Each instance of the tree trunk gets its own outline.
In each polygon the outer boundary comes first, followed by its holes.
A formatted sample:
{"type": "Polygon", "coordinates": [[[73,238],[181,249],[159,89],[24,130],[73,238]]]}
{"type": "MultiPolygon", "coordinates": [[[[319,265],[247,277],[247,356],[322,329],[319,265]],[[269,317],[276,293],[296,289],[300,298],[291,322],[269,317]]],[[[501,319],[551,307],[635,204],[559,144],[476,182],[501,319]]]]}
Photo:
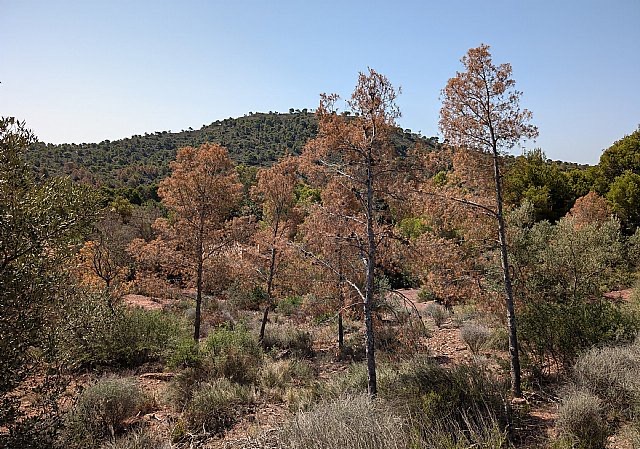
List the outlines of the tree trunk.
{"type": "Polygon", "coordinates": [[[201,219],[199,234],[197,237],[196,247],[197,251],[197,284],[196,305],[194,325],[194,340],[197,344],[200,338],[201,316],[202,298],[203,276],[203,267],[204,259],[203,250],[204,224],[204,220],[201,219]]]}
{"type": "Polygon", "coordinates": [[[515,397],[522,397],[521,384],[521,374],[516,326],[516,322],[513,293],[511,274],[509,269],[507,239],[506,238],[506,228],[503,213],[502,182],[499,166],[498,153],[494,145],[493,155],[494,173],[499,238],[505,294],[505,299],[507,311],[507,322],[509,338],[509,349],[511,369],[512,392],[515,397]]]}
{"type": "Polygon", "coordinates": [[[373,221],[373,176],[371,162],[369,159],[367,178],[367,237],[366,270],[366,284],[364,306],[364,313],[366,336],[366,350],[368,381],[368,393],[371,398],[375,398],[377,394],[377,384],[375,354],[375,344],[373,320],[372,313],[375,289],[374,281],[376,248],[373,221]]]}
{"type": "Polygon", "coordinates": [[[273,306],[272,295],[273,282],[275,273],[276,251],[276,242],[279,226],[279,222],[276,222],[274,230],[271,248],[269,271],[267,278],[267,304],[264,310],[259,337],[259,342],[262,343],[264,339],[266,326],[270,309],[273,306]]]}
{"type": "Polygon", "coordinates": [[[344,334],[343,319],[342,312],[341,310],[338,314],[338,343],[339,353],[342,354],[344,346],[344,334]]]}

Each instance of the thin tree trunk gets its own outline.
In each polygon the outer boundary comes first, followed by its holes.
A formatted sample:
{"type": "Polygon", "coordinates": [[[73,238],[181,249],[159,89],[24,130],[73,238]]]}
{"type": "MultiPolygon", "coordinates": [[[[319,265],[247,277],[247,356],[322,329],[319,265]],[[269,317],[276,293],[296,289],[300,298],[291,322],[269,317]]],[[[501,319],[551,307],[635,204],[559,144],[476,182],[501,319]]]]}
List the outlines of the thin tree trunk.
{"type": "Polygon", "coordinates": [[[517,336],[515,311],[511,276],[509,268],[508,251],[506,236],[506,229],[503,212],[502,183],[499,166],[498,153],[494,144],[493,157],[495,186],[496,196],[497,216],[502,268],[505,292],[505,297],[507,312],[507,322],[509,338],[509,349],[511,368],[512,391],[514,396],[519,398],[522,397],[521,384],[521,373],[519,357],[519,350],[517,336]]]}
{"type": "Polygon", "coordinates": [[[367,236],[366,285],[364,307],[366,338],[366,350],[368,381],[368,393],[371,398],[375,398],[377,394],[377,384],[375,354],[375,346],[374,329],[372,313],[375,289],[374,279],[376,250],[374,229],[373,224],[373,174],[370,160],[369,159],[367,178],[367,236]]]}
{"type": "Polygon", "coordinates": [[[194,341],[198,343],[200,338],[201,316],[202,298],[203,276],[203,265],[204,261],[203,248],[204,226],[204,220],[201,219],[200,227],[196,245],[197,249],[197,284],[196,305],[194,325],[194,341]]]}
{"type": "Polygon", "coordinates": [[[273,283],[275,272],[276,252],[277,254],[276,245],[276,241],[279,228],[279,221],[277,221],[275,225],[274,230],[271,247],[270,261],[269,270],[267,278],[267,304],[264,309],[259,336],[259,341],[261,344],[264,340],[266,326],[270,309],[273,305],[272,296],[273,283]]]}
{"type": "Polygon", "coordinates": [[[338,314],[338,342],[339,354],[343,354],[344,344],[344,336],[343,317],[342,312],[341,310],[338,314]]]}

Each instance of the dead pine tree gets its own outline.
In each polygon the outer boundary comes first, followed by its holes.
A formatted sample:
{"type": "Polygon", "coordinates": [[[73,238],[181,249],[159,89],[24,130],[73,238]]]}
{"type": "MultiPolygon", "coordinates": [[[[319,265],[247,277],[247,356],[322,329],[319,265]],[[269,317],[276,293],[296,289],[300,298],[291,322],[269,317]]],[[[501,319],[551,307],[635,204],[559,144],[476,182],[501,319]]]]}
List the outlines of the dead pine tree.
{"type": "Polygon", "coordinates": [[[318,121],[318,136],[308,143],[302,156],[324,181],[334,183],[335,188],[344,195],[344,208],[338,213],[353,223],[354,232],[347,238],[358,248],[363,284],[347,279],[343,280],[354,289],[362,301],[365,326],[368,381],[368,394],[375,398],[377,391],[373,314],[374,304],[376,266],[378,259],[377,250],[382,240],[387,236],[385,220],[380,219],[385,212],[382,205],[397,171],[395,165],[398,161],[398,154],[391,141],[391,135],[395,127],[395,120],[401,115],[395,102],[398,92],[383,75],[369,68],[368,73],[360,73],[356,87],[350,98],[346,103],[352,114],[338,114],[337,107],[338,95],[322,95],[317,113],[318,121]]]}
{"type": "Polygon", "coordinates": [[[484,44],[472,49],[460,60],[466,69],[449,80],[442,92],[442,105],[439,125],[445,139],[449,145],[476,151],[489,157],[479,159],[491,162],[495,193],[495,207],[487,210],[496,220],[502,270],[503,276],[509,338],[509,348],[511,367],[512,391],[515,397],[522,397],[521,380],[512,280],[509,265],[508,248],[503,207],[503,181],[500,166],[501,154],[517,145],[521,140],[538,137],[537,128],[529,123],[532,116],[530,111],[520,108],[519,101],[522,93],[515,89],[515,81],[511,78],[512,69],[510,64],[494,65],[488,46],[484,44]]]}

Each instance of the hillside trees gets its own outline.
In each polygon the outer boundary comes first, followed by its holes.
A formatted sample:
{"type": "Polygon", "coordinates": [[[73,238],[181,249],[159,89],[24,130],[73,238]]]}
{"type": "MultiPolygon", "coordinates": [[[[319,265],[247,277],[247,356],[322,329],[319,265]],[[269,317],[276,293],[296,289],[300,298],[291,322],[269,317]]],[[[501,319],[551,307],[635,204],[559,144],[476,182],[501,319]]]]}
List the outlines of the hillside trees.
{"type": "Polygon", "coordinates": [[[204,144],[197,148],[186,147],[179,150],[175,161],[171,163],[171,176],[160,182],[159,193],[163,203],[171,213],[166,232],[179,242],[177,246],[192,264],[195,272],[196,296],[196,306],[194,324],[194,340],[199,341],[202,301],[204,263],[231,242],[231,234],[230,221],[232,212],[238,205],[241,197],[242,185],[225,148],[216,144],[204,144]]]}
{"type": "Polygon", "coordinates": [[[69,179],[55,178],[39,183],[32,177],[30,168],[23,158],[26,148],[34,139],[23,123],[13,118],[0,118],[0,382],[0,428],[8,429],[10,433],[0,432],[0,447],[21,447],[24,443],[5,446],[7,439],[23,437],[15,424],[27,422],[17,418],[22,415],[17,398],[9,393],[37,366],[35,353],[48,353],[48,340],[51,336],[64,275],[63,269],[78,241],[95,216],[97,200],[93,193],[72,183],[69,179]]]}
{"type": "Polygon", "coordinates": [[[345,196],[343,206],[339,213],[354,223],[356,229],[344,238],[357,248],[361,260],[364,285],[358,284],[352,280],[345,280],[357,293],[363,304],[365,326],[368,382],[368,391],[371,396],[377,395],[377,390],[373,315],[377,253],[379,245],[389,234],[384,216],[388,211],[383,200],[389,196],[389,189],[398,171],[399,156],[391,141],[391,135],[400,112],[395,102],[398,91],[391,85],[387,78],[370,68],[368,73],[360,73],[356,87],[347,104],[356,117],[349,117],[345,114],[338,114],[336,104],[339,98],[336,94],[322,95],[317,114],[319,127],[318,136],[307,144],[303,154],[318,177],[323,178],[327,183],[336,182],[345,196]]]}
{"type": "Polygon", "coordinates": [[[440,128],[449,144],[474,150],[483,155],[488,155],[484,163],[492,164],[495,193],[495,207],[491,212],[496,221],[501,257],[507,314],[512,381],[512,389],[515,396],[521,396],[520,371],[512,281],[509,264],[503,203],[503,179],[500,166],[500,156],[501,152],[512,148],[524,138],[536,138],[538,129],[529,123],[532,115],[530,111],[520,108],[519,103],[521,93],[515,89],[515,81],[511,78],[512,69],[510,64],[494,65],[487,45],[482,45],[468,51],[461,61],[465,68],[465,72],[459,72],[449,80],[442,92],[443,103],[440,113],[440,128]]]}

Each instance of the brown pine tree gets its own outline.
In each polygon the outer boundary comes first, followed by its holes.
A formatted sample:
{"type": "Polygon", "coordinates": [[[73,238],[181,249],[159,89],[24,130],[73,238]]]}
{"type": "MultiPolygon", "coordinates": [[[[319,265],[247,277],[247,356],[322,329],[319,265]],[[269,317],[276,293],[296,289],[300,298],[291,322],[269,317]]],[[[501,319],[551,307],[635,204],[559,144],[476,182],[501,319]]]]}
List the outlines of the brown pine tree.
{"type": "Polygon", "coordinates": [[[225,148],[216,144],[206,143],[197,148],[188,147],[178,150],[176,161],[171,163],[172,175],[161,182],[158,191],[163,203],[173,214],[173,220],[171,224],[176,236],[183,239],[188,258],[194,262],[196,273],[196,309],[194,325],[194,340],[199,341],[202,300],[204,262],[231,242],[229,225],[232,211],[237,207],[241,198],[242,185],[225,148]]]}
{"type": "Polygon", "coordinates": [[[398,162],[397,153],[391,141],[391,135],[396,119],[400,114],[395,101],[398,92],[383,75],[369,69],[368,73],[361,73],[354,91],[347,104],[354,116],[350,117],[345,114],[338,114],[336,109],[337,95],[322,95],[317,114],[319,123],[318,136],[307,144],[303,156],[312,167],[326,180],[331,180],[339,184],[346,197],[341,215],[352,221],[362,232],[354,232],[349,238],[358,249],[364,275],[364,285],[358,285],[355,281],[345,280],[359,295],[364,305],[364,317],[366,332],[366,346],[369,396],[375,397],[377,392],[373,315],[377,253],[380,242],[388,235],[381,217],[384,213],[383,200],[388,191],[393,174],[398,172],[394,165],[398,162]]]}
{"type": "Polygon", "coordinates": [[[500,167],[500,153],[512,148],[524,138],[534,138],[538,135],[537,128],[529,123],[532,116],[531,112],[525,109],[520,109],[519,102],[521,93],[515,89],[515,81],[511,78],[512,69],[510,64],[494,65],[487,45],[471,48],[461,61],[465,68],[465,72],[458,72],[455,77],[451,78],[442,92],[443,103],[440,113],[440,128],[449,144],[454,146],[467,148],[488,155],[493,167],[493,176],[495,192],[495,208],[491,211],[497,221],[507,314],[513,395],[521,397],[520,369],[512,282],[510,274],[503,207],[503,182],[500,167]]]}

